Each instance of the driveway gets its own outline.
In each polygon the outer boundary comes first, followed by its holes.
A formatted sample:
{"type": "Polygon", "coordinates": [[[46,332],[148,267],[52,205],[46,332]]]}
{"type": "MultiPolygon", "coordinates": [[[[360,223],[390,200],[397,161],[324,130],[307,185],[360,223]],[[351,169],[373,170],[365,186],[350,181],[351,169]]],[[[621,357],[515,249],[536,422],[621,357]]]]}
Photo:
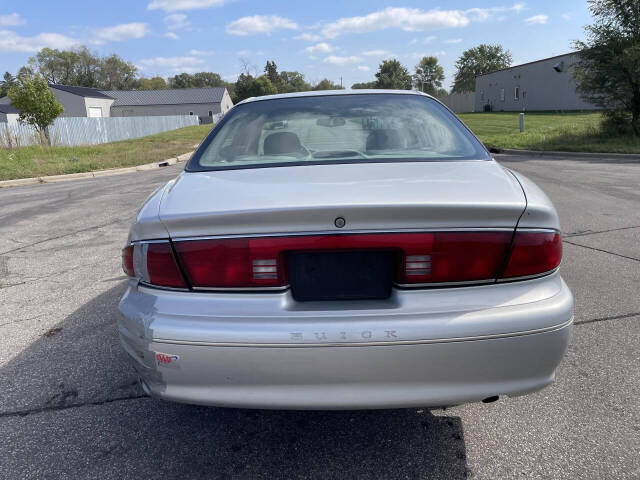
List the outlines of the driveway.
{"type": "Polygon", "coordinates": [[[116,334],[117,304],[126,286],[120,266],[120,251],[137,208],[148,194],[179,172],[180,166],[114,177],[0,190],[0,478],[76,478],[80,479],[161,478],[269,479],[274,478],[374,478],[378,479],[437,478],[567,478],[640,478],[640,164],[525,158],[502,156],[500,162],[534,179],[553,200],[560,213],[565,233],[563,275],[576,296],[576,324],[573,341],[553,386],[530,396],[430,411],[425,409],[341,412],[289,412],[209,408],[168,403],[145,397],[136,385],[134,373],[125,360],[116,334]]]}

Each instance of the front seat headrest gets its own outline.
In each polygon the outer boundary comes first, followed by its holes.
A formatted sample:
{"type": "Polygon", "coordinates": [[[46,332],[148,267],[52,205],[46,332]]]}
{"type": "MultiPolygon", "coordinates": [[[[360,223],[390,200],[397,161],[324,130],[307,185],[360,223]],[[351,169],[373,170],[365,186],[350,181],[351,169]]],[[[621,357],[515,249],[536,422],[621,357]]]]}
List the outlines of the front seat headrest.
{"type": "Polygon", "coordinates": [[[302,152],[303,150],[301,143],[297,135],[291,132],[276,132],[278,133],[273,133],[266,137],[264,141],[264,155],[283,155],[302,152]]]}

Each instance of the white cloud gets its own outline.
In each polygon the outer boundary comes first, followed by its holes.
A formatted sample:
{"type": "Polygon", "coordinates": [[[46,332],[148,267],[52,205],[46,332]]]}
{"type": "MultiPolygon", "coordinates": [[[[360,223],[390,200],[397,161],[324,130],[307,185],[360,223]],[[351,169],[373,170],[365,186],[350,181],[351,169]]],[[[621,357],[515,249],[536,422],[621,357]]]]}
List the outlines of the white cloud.
{"type": "Polygon", "coordinates": [[[240,57],[248,57],[253,53],[249,50],[245,50],[240,50],[236,52],[236,56],[237,55],[240,57]]]}
{"type": "Polygon", "coordinates": [[[178,13],[168,15],[164,18],[164,22],[169,30],[173,30],[182,29],[190,26],[190,23],[187,17],[187,15],[178,13]]]}
{"type": "Polygon", "coordinates": [[[549,19],[548,15],[543,14],[539,14],[533,16],[526,19],[525,20],[526,23],[531,25],[536,24],[547,24],[549,19]]]}
{"type": "Polygon", "coordinates": [[[323,37],[321,35],[308,33],[303,33],[294,37],[293,38],[297,40],[301,40],[315,42],[321,40],[323,37]]]}
{"type": "Polygon", "coordinates": [[[340,18],[336,21],[326,24],[322,29],[323,35],[328,38],[333,38],[348,33],[362,33],[393,28],[397,28],[407,31],[420,31],[447,28],[455,28],[464,27],[473,22],[481,22],[493,18],[498,14],[513,11],[518,12],[525,6],[519,2],[510,7],[472,8],[465,10],[444,10],[437,8],[426,11],[417,8],[391,7],[362,16],[340,18]]]}
{"type": "Polygon", "coordinates": [[[390,7],[383,10],[361,16],[342,18],[325,26],[322,31],[326,37],[333,38],[346,33],[362,33],[391,28],[398,28],[408,31],[414,31],[438,28],[466,26],[470,21],[461,10],[442,10],[436,9],[425,11],[415,8],[406,8],[402,7],[396,8],[390,7]]]}
{"type": "Polygon", "coordinates": [[[457,44],[462,42],[464,40],[461,38],[454,38],[456,39],[451,39],[445,40],[444,44],[445,43],[450,44],[457,44]]]}
{"type": "Polygon", "coordinates": [[[374,49],[376,50],[371,50],[362,52],[362,55],[365,56],[383,56],[388,53],[384,50],[380,49],[374,49]]]}
{"type": "Polygon", "coordinates": [[[152,0],[147,6],[147,10],[154,10],[159,9],[168,12],[182,11],[187,10],[202,9],[220,6],[227,2],[224,0],[152,0]]]}
{"type": "Polygon", "coordinates": [[[0,26],[15,26],[24,25],[27,21],[17,13],[12,13],[5,15],[0,15],[0,26]]]}
{"type": "Polygon", "coordinates": [[[428,44],[434,41],[437,37],[432,35],[424,38],[422,43],[427,44],[428,44]]]}
{"type": "Polygon", "coordinates": [[[140,69],[146,71],[156,71],[160,70],[165,71],[169,71],[175,73],[179,73],[183,72],[192,73],[200,70],[204,63],[203,59],[192,56],[178,56],[174,57],[157,57],[140,60],[137,65],[140,69]]]}
{"type": "Polygon", "coordinates": [[[277,15],[256,15],[239,18],[227,25],[226,30],[228,34],[239,35],[243,36],[257,34],[270,34],[274,31],[284,29],[292,29],[294,30],[298,28],[297,24],[291,20],[277,15]]]}
{"type": "Polygon", "coordinates": [[[525,3],[521,2],[517,2],[519,3],[514,3],[514,4],[511,8],[511,10],[516,11],[514,12],[519,13],[526,8],[526,7],[525,3]]]}
{"type": "Polygon", "coordinates": [[[571,15],[568,13],[563,13],[561,16],[565,21],[569,21],[571,19],[571,15]]]}
{"type": "Polygon", "coordinates": [[[321,42],[311,46],[305,48],[305,51],[309,53],[329,53],[333,51],[334,47],[331,45],[325,42],[321,42]]]}
{"type": "Polygon", "coordinates": [[[188,54],[194,56],[210,56],[214,54],[214,51],[210,50],[203,50],[193,49],[188,52],[188,54]]]}
{"type": "Polygon", "coordinates": [[[176,33],[172,32],[167,32],[164,36],[167,38],[174,39],[172,40],[177,40],[180,38],[176,33]]]}
{"type": "Polygon", "coordinates": [[[362,65],[357,66],[357,68],[359,71],[369,71],[370,69],[370,67],[362,65]]]}
{"type": "Polygon", "coordinates": [[[37,35],[29,37],[21,36],[10,30],[0,30],[0,52],[17,52],[30,53],[35,52],[45,47],[64,49],[73,47],[79,44],[77,40],[61,34],[55,33],[41,33],[37,35]]]}
{"type": "Polygon", "coordinates": [[[135,23],[121,24],[110,27],[101,28],[93,30],[94,36],[90,43],[98,44],[102,44],[106,42],[116,42],[145,37],[149,32],[149,24],[136,22],[135,23]]]}
{"type": "Polygon", "coordinates": [[[328,63],[338,65],[344,65],[350,63],[354,63],[359,62],[363,59],[357,56],[329,56],[324,59],[324,63],[328,63]]]}

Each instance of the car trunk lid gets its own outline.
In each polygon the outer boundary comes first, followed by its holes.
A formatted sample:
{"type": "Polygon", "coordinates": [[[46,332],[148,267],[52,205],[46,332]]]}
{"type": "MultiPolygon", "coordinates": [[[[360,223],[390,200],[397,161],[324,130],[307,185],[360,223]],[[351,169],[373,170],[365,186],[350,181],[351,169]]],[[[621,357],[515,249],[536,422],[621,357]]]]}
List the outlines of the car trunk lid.
{"type": "Polygon", "coordinates": [[[526,204],[522,189],[513,176],[494,161],[435,161],[429,162],[357,163],[257,168],[202,172],[184,172],[165,193],[159,209],[159,217],[173,239],[206,236],[285,234],[334,231],[338,233],[353,231],[442,230],[499,228],[514,228],[526,204]],[[339,216],[345,220],[344,228],[338,228],[335,221],[339,216]]]}

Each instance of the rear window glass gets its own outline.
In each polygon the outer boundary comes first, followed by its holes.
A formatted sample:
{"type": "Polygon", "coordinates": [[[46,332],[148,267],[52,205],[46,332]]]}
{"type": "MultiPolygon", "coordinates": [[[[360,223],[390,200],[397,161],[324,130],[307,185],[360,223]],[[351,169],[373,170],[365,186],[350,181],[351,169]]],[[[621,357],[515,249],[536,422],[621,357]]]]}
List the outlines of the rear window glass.
{"type": "Polygon", "coordinates": [[[241,168],[309,162],[313,164],[350,161],[387,161],[485,159],[487,154],[477,139],[465,129],[456,117],[437,102],[425,96],[396,94],[356,94],[345,95],[297,97],[250,102],[234,108],[226,117],[223,124],[207,138],[191,163],[200,169],[241,168]]]}

